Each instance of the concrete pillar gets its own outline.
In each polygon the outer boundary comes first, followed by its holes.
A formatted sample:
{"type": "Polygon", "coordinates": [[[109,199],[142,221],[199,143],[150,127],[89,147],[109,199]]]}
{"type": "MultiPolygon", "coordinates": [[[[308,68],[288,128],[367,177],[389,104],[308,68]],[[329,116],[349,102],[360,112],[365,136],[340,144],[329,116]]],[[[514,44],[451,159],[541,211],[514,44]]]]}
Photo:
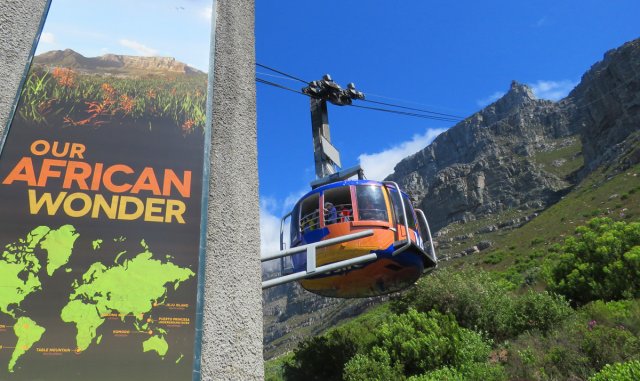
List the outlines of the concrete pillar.
{"type": "Polygon", "coordinates": [[[211,131],[211,148],[205,282],[201,370],[202,380],[233,380],[246,381],[263,379],[262,336],[262,307],[258,191],[255,78],[254,0],[219,0],[214,2],[215,54],[211,56],[210,73],[214,73],[213,95],[213,113],[211,131]]]}
{"type": "Polygon", "coordinates": [[[43,13],[48,4],[48,0],[1,0],[0,5],[0,150],[4,142],[5,130],[14,110],[14,102],[28,66],[28,60],[34,47],[34,41],[39,31],[43,13]]]}

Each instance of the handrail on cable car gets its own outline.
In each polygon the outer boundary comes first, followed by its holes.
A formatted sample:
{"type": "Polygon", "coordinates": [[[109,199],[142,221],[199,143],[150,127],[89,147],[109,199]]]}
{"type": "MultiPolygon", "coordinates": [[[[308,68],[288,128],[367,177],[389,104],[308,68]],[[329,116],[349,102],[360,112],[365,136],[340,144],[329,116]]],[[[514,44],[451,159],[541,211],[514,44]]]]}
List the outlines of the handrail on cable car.
{"type": "MultiPolygon", "coordinates": [[[[292,216],[293,211],[292,211],[283,216],[281,220],[280,231],[280,251],[285,250],[284,235],[284,228],[285,222],[288,217],[292,216]]],[[[284,261],[284,257],[280,259],[281,274],[284,274],[285,270],[284,261]]]]}
{"type": "MultiPolygon", "coordinates": [[[[383,181],[382,183],[386,185],[393,185],[398,192],[401,204],[403,216],[403,219],[407,241],[403,246],[393,252],[391,256],[395,256],[403,252],[408,249],[411,245],[411,238],[409,233],[409,229],[408,222],[404,200],[401,189],[396,182],[390,181],[383,181]]],[[[391,198],[390,200],[393,207],[393,199],[391,198]]]]}
{"type": "Polygon", "coordinates": [[[428,222],[424,213],[421,209],[414,209],[420,216],[424,222],[427,233],[429,240],[431,251],[430,249],[431,253],[432,259],[437,266],[438,259],[437,258],[430,229],[428,222]]]}
{"type": "Polygon", "coordinates": [[[280,251],[276,253],[267,254],[261,257],[261,262],[286,257],[303,251],[307,251],[307,268],[306,270],[272,279],[262,282],[262,289],[268,288],[289,282],[343,268],[348,266],[370,261],[377,259],[378,255],[374,253],[370,253],[353,258],[317,267],[316,266],[316,249],[319,248],[357,239],[373,235],[374,231],[371,229],[355,233],[325,240],[280,251]]]}
{"type": "Polygon", "coordinates": [[[284,250],[284,226],[286,219],[292,215],[293,211],[282,217],[281,221],[280,230],[280,250],[284,250]]]}

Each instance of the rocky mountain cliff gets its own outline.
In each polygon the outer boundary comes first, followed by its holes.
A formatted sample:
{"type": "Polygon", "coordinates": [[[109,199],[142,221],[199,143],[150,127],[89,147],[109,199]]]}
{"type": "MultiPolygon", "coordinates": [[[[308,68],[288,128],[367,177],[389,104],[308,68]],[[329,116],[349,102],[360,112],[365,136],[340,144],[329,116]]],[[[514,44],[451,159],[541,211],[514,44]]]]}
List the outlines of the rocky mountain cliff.
{"type": "Polygon", "coordinates": [[[555,202],[581,178],[600,165],[615,163],[625,157],[627,166],[638,161],[638,132],[640,128],[640,40],[635,40],[607,53],[602,61],[594,65],[583,77],[579,85],[564,99],[559,102],[535,99],[531,89],[514,81],[508,93],[500,99],[437,137],[431,145],[400,162],[389,179],[398,182],[427,214],[433,229],[440,230],[451,223],[463,223],[510,210],[529,211],[543,209],[555,202]],[[575,157],[565,157],[549,163],[544,159],[570,146],[576,146],[575,157]],[[576,159],[583,162],[580,166],[570,162],[576,159]],[[575,171],[561,170],[567,165],[575,171]]]}
{"type": "MultiPolygon", "coordinates": [[[[558,102],[536,99],[530,87],[513,81],[509,90],[501,99],[472,115],[436,138],[432,144],[400,162],[389,179],[397,181],[427,214],[438,245],[438,254],[445,260],[491,248],[494,237],[531,221],[541,211],[556,202],[573,189],[580,180],[599,167],[606,166],[622,171],[640,161],[640,40],[635,40],[609,52],[584,75],[579,85],[564,99],[558,102]]],[[[263,301],[264,315],[265,359],[293,348],[302,338],[319,333],[343,319],[357,314],[384,299],[342,300],[319,297],[305,292],[295,283],[265,291],[263,301]]]]}
{"type": "Polygon", "coordinates": [[[63,67],[72,68],[78,71],[88,73],[109,73],[123,76],[144,73],[142,74],[169,75],[206,75],[203,72],[178,61],[172,57],[147,57],[107,54],[97,57],[86,57],[70,49],[56,50],[47,52],[34,57],[34,64],[50,68],[53,67],[63,67]]]}

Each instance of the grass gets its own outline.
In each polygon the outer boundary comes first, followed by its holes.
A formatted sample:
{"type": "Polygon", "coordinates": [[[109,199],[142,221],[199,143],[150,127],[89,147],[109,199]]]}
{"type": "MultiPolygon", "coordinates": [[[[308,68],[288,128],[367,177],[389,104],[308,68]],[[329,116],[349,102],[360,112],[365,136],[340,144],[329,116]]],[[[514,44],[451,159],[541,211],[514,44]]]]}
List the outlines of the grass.
{"type": "Polygon", "coordinates": [[[29,74],[22,92],[18,113],[20,117],[26,121],[38,124],[61,123],[65,126],[83,126],[94,127],[124,119],[139,120],[170,119],[186,133],[204,127],[206,115],[206,80],[202,77],[147,77],[135,78],[82,74],[66,68],[55,68],[49,72],[36,67],[29,74]]]}
{"type": "Polygon", "coordinates": [[[535,162],[543,166],[545,170],[561,178],[565,179],[583,166],[584,162],[581,152],[582,148],[581,140],[577,137],[573,137],[570,144],[554,150],[544,151],[538,153],[532,158],[535,162]],[[554,162],[561,163],[560,165],[554,164],[554,162]]]}
{"type": "MultiPolygon", "coordinates": [[[[502,272],[507,276],[513,277],[539,268],[547,257],[557,251],[557,245],[562,243],[567,236],[573,234],[576,227],[597,216],[606,216],[616,220],[637,220],[640,216],[640,163],[621,173],[613,175],[606,171],[598,170],[587,177],[570,193],[529,222],[517,229],[509,231],[498,231],[485,238],[493,240],[494,244],[491,250],[479,255],[464,257],[450,263],[442,263],[446,266],[461,266],[468,265],[479,266],[488,270],[502,272]],[[497,255],[501,261],[496,260],[497,255]]],[[[476,236],[477,240],[484,239],[476,236]]]]}

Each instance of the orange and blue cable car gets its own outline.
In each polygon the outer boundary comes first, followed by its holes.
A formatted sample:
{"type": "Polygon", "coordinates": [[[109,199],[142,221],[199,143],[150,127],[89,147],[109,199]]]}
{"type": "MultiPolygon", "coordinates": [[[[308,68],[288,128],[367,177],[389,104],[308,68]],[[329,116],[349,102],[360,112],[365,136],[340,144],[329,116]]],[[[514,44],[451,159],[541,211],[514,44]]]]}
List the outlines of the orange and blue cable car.
{"type": "MultiPolygon", "coordinates": [[[[292,248],[341,237],[368,230],[373,231],[369,236],[318,248],[316,254],[316,266],[322,266],[347,260],[373,253],[377,255],[377,260],[366,263],[357,264],[300,280],[301,286],[310,292],[329,297],[351,298],[375,296],[398,291],[413,284],[426,269],[434,268],[437,264],[428,224],[421,210],[414,210],[407,194],[401,191],[396,183],[365,180],[346,180],[317,187],[302,197],[295,205],[292,212],[284,218],[290,217],[290,242],[292,248]]],[[[307,267],[307,255],[303,252],[292,255],[291,260],[294,272],[303,272],[307,267]]]]}

